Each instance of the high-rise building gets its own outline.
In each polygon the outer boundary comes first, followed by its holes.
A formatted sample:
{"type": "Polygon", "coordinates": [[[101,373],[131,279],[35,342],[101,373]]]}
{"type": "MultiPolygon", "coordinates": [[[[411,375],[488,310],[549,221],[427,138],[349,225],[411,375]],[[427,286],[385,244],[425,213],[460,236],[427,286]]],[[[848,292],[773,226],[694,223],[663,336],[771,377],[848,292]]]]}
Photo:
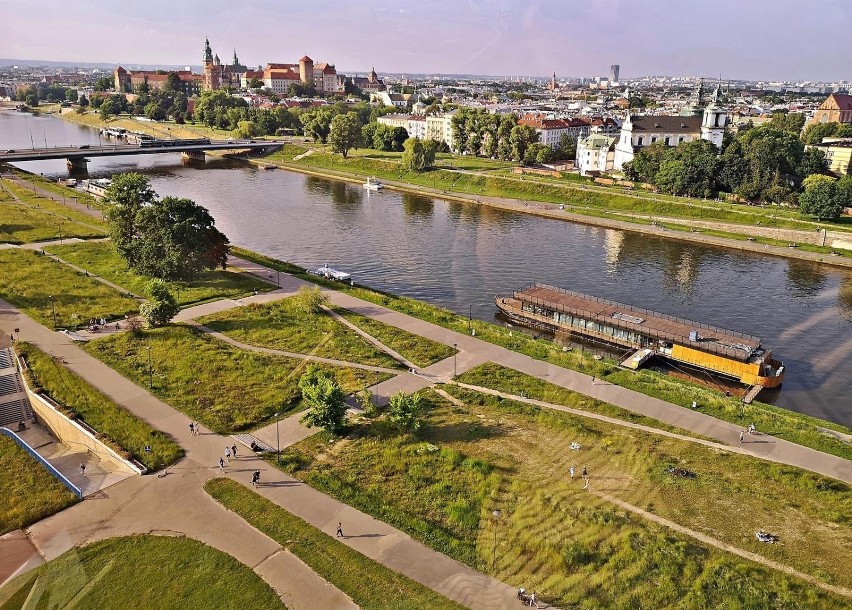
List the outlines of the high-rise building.
{"type": "Polygon", "coordinates": [[[610,73],[609,80],[612,84],[612,82],[619,82],[619,75],[620,65],[615,64],[610,66],[610,73]]]}

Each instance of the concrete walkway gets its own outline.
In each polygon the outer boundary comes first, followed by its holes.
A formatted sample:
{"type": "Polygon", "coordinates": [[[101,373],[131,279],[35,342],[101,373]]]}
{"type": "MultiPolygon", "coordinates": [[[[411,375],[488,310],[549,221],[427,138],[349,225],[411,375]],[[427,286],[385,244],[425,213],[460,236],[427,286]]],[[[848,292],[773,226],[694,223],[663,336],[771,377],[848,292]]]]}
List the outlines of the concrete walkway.
{"type": "MultiPolygon", "coordinates": [[[[247,565],[257,567],[277,553],[283,562],[287,555],[277,545],[214,502],[200,488],[206,480],[218,473],[218,459],[234,439],[214,434],[201,426],[201,435],[190,436],[188,427],[189,419],[76,346],[67,336],[49,330],[7,305],[0,307],[0,330],[9,333],[12,328],[20,328],[20,339],[31,342],[47,353],[64,358],[68,368],[150,425],[168,434],[186,450],[186,457],[161,478],[156,475],[131,478],[27,529],[31,540],[43,558],[48,560],[77,545],[96,539],[134,533],[188,535],[228,553],[247,565]]],[[[517,607],[514,589],[426,547],[400,531],[271,468],[254,455],[242,455],[225,467],[226,475],[248,486],[252,471],[261,468],[264,485],[257,491],[332,536],[338,520],[343,522],[348,537],[343,543],[475,610],[508,609],[517,607]]],[[[338,601],[318,603],[319,578],[304,580],[311,571],[305,565],[256,571],[287,599],[283,593],[291,595],[291,607],[349,607],[338,601]]],[[[334,595],[343,595],[332,587],[334,595]]]]}
{"type": "MultiPolygon", "coordinates": [[[[433,324],[338,291],[325,290],[332,304],[401,329],[460,349],[459,354],[417,372],[425,376],[419,387],[425,387],[433,381],[451,379],[450,371],[460,374],[485,362],[493,362],[560,386],[714,440],[731,447],[738,447],[741,426],[594,378],[588,375],[560,367],[443,327],[433,324]]],[[[759,440],[742,444],[744,451],[753,456],[810,470],[852,484],[852,461],[766,435],[759,440]]],[[[414,386],[411,381],[398,377],[371,388],[375,395],[385,399],[400,390],[409,391],[414,386]]],[[[235,258],[229,263],[268,281],[268,270],[262,266],[235,258]]],[[[309,284],[291,276],[287,282],[309,284]]]]}

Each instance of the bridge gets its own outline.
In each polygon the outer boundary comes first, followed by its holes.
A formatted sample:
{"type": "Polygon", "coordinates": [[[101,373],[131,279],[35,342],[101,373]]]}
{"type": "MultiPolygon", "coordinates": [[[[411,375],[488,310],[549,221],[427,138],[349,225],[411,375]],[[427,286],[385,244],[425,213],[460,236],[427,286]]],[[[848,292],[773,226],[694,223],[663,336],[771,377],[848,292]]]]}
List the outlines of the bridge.
{"type": "Polygon", "coordinates": [[[16,149],[0,150],[0,163],[4,162],[8,163],[39,160],[66,159],[69,170],[86,171],[89,158],[114,156],[158,154],[179,152],[186,158],[191,159],[204,160],[205,152],[217,150],[240,152],[255,152],[261,154],[267,154],[281,147],[286,142],[282,140],[231,140],[215,141],[201,138],[186,140],[145,140],[137,144],[109,144],[96,146],[87,144],[66,147],[16,149]]]}

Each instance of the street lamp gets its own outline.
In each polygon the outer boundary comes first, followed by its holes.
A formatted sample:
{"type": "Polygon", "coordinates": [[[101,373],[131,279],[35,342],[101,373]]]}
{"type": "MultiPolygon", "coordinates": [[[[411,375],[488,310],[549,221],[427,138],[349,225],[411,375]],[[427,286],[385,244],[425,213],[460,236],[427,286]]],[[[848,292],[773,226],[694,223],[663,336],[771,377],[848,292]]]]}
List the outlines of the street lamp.
{"type": "Polygon", "coordinates": [[[455,379],[457,376],[457,357],[458,351],[457,347],[458,347],[457,343],[454,343],[453,346],[455,350],[454,357],[454,374],[453,378],[455,379]]]}
{"type": "Polygon", "coordinates": [[[277,412],[275,413],[276,421],[276,430],[277,452],[277,463],[281,464],[280,463],[280,445],[279,424],[280,420],[279,413],[277,412]]]}
{"type": "Polygon", "coordinates": [[[492,569],[492,573],[496,573],[496,558],[497,536],[497,528],[501,514],[501,510],[494,510],[492,514],[494,518],[494,544],[493,548],[492,569]]]}
{"type": "Polygon", "coordinates": [[[281,288],[280,287],[280,270],[278,269],[276,269],[277,277],[277,287],[281,288]]]}
{"type": "Polygon", "coordinates": [[[60,245],[62,245],[62,237],[61,224],[62,223],[58,224],[57,225],[59,236],[60,245]]]}
{"type": "Polygon", "coordinates": [[[53,320],[53,325],[55,331],[57,328],[57,321],[55,308],[55,304],[53,295],[50,295],[49,298],[51,303],[53,320]]]}
{"type": "Polygon", "coordinates": [[[472,304],[469,304],[469,319],[468,330],[471,331],[472,325],[472,304]]]}
{"type": "Polygon", "coordinates": [[[153,389],[153,374],[151,354],[151,347],[150,345],[146,347],[148,355],[149,382],[149,389],[153,389]]]}

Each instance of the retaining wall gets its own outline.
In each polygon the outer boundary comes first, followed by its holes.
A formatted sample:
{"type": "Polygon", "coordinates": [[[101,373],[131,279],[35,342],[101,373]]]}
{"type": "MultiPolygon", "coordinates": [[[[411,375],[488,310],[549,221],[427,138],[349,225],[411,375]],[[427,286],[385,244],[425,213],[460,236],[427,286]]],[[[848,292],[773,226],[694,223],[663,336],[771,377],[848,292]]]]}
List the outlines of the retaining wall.
{"type": "Polygon", "coordinates": [[[48,461],[38,453],[13,431],[5,427],[0,427],[0,434],[9,437],[15,442],[26,452],[43,466],[56,478],[61,482],[73,493],[80,499],[84,498],[82,490],[75,485],[68,479],[48,461]]]}

